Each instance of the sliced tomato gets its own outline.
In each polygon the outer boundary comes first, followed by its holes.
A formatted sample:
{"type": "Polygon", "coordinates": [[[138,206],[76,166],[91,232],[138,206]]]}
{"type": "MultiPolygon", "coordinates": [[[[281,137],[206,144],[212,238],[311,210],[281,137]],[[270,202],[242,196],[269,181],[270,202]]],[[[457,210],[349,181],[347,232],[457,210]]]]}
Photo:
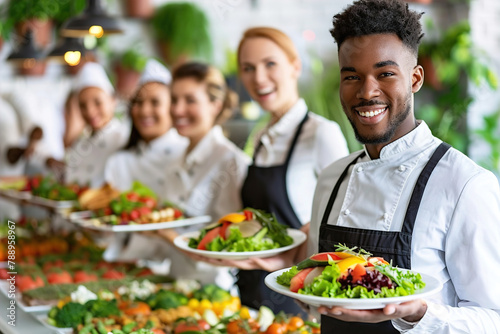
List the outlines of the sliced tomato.
{"type": "Polygon", "coordinates": [[[138,220],[141,215],[140,211],[137,209],[135,209],[131,211],[129,215],[131,220],[135,221],[138,220]]]}
{"type": "Polygon", "coordinates": [[[47,280],[49,284],[66,284],[73,283],[73,280],[71,276],[68,272],[64,271],[59,271],[61,272],[52,272],[47,274],[47,280]]]}
{"type": "Polygon", "coordinates": [[[81,270],[74,273],[73,279],[74,283],[81,283],[93,281],[97,281],[98,279],[97,275],[96,274],[87,272],[83,270],[81,270]]]}
{"type": "Polygon", "coordinates": [[[298,292],[298,290],[303,288],[306,277],[314,268],[307,268],[300,271],[291,279],[290,286],[290,291],[294,292],[298,292]]]}
{"type": "Polygon", "coordinates": [[[227,230],[232,224],[232,223],[225,221],[220,228],[219,236],[224,240],[226,239],[226,234],[227,230]]]}
{"type": "Polygon", "coordinates": [[[341,260],[342,258],[338,256],[335,252],[322,252],[324,253],[319,253],[314,255],[309,258],[316,261],[323,261],[327,262],[328,261],[328,257],[329,255],[332,259],[333,260],[341,260]]]}
{"type": "Polygon", "coordinates": [[[221,226],[214,228],[206,233],[206,234],[202,239],[199,244],[198,243],[197,249],[202,250],[206,250],[206,245],[209,243],[219,235],[220,235],[221,226]]]}
{"type": "Polygon", "coordinates": [[[116,270],[112,269],[107,270],[102,276],[102,278],[109,279],[121,279],[125,277],[125,274],[116,270]]]}
{"type": "Polygon", "coordinates": [[[245,220],[250,221],[248,220],[253,220],[253,212],[249,210],[243,210],[243,214],[245,215],[245,220]]]}
{"type": "Polygon", "coordinates": [[[136,193],[135,192],[131,192],[127,194],[126,195],[127,200],[132,201],[130,202],[135,202],[139,201],[140,196],[136,193]]]}
{"type": "Polygon", "coordinates": [[[174,208],[174,218],[177,219],[183,216],[183,214],[181,210],[177,209],[174,208]]]}

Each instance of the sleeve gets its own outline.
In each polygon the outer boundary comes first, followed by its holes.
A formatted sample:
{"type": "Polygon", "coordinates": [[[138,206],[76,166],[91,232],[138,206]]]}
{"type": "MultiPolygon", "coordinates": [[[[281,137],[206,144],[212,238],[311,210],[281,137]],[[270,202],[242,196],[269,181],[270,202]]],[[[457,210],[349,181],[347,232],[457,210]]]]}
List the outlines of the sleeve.
{"type": "Polygon", "coordinates": [[[500,285],[494,281],[500,277],[500,253],[498,243],[500,239],[500,191],[498,181],[491,172],[480,172],[469,180],[463,189],[455,208],[449,227],[444,254],[446,265],[457,296],[457,307],[428,302],[428,309],[424,317],[414,326],[395,321],[393,322],[401,332],[414,333],[500,333],[500,285]]]}
{"type": "Polygon", "coordinates": [[[319,124],[316,132],[315,149],[315,160],[316,162],[315,171],[317,175],[327,166],[339,159],[348,155],[349,153],[346,140],[338,124],[332,121],[327,121],[325,120],[319,124]]]}
{"type": "Polygon", "coordinates": [[[217,173],[214,180],[214,184],[218,187],[217,192],[218,194],[215,200],[213,211],[216,219],[228,213],[240,210],[244,207],[241,200],[241,189],[244,179],[246,178],[248,166],[250,161],[249,157],[242,155],[234,155],[233,158],[227,161],[223,164],[223,168],[217,173]]]}

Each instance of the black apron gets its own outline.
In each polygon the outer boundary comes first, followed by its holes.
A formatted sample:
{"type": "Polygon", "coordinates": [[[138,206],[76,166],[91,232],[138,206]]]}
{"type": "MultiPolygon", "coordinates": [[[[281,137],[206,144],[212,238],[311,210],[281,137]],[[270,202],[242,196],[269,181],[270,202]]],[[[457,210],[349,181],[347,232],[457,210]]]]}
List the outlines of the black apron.
{"type": "MultiPolygon", "coordinates": [[[[364,156],[365,151],[347,166],[339,178],[333,190],[327,205],[320,225],[319,242],[319,252],[328,252],[335,251],[334,246],[339,243],[346,244],[347,248],[357,246],[370,252],[375,256],[382,257],[395,266],[411,270],[411,242],[413,229],[420,204],[427,182],[435,167],[450,146],[443,142],[435,151],[417,179],[405,216],[401,232],[368,230],[331,225],[327,224],[330,213],[342,182],[345,178],[350,167],[356,163],[358,159],[364,156]]],[[[374,324],[368,323],[346,322],[327,316],[321,315],[321,333],[362,333],[379,334],[400,333],[392,325],[391,320],[374,324]]]]}
{"type": "MultiPolygon", "coordinates": [[[[285,160],[284,164],[267,167],[259,167],[255,165],[255,159],[262,145],[260,141],[254,153],[254,162],[248,169],[248,173],[242,188],[242,200],[244,207],[250,207],[274,213],[278,221],[293,228],[300,229],[302,225],[293,208],[287,193],[286,178],[288,166],[299,136],[304,125],[308,118],[308,112],[305,116],[297,128],[285,160]]],[[[293,299],[277,293],[268,288],[264,283],[264,279],[268,272],[260,270],[240,270],[237,275],[238,279],[237,284],[239,288],[242,305],[250,306],[257,309],[262,305],[268,306],[276,313],[280,311],[284,311],[290,314],[297,314],[306,315],[306,313],[295,303],[293,299]]]]}

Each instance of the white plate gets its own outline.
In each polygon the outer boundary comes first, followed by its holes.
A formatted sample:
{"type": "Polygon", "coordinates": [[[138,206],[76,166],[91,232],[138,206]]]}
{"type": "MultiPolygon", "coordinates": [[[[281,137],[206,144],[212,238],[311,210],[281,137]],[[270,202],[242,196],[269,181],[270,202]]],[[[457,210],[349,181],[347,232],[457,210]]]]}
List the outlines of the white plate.
{"type": "Polygon", "coordinates": [[[299,230],[293,229],[287,229],[288,233],[293,239],[293,244],[283,247],[269,250],[248,252],[244,252],[210,251],[194,249],[188,246],[189,240],[191,238],[198,238],[200,231],[189,232],[175,238],[174,243],[177,247],[188,252],[211,258],[231,260],[240,260],[247,259],[250,257],[255,257],[264,258],[276,255],[278,254],[296,247],[303,243],[307,238],[306,234],[299,230]]]}
{"type": "Polygon", "coordinates": [[[4,197],[16,200],[29,200],[32,196],[31,192],[29,191],[23,191],[12,189],[0,189],[0,195],[4,197]]]}
{"type": "Polygon", "coordinates": [[[77,205],[78,202],[73,200],[67,201],[58,201],[45,198],[37,196],[33,196],[28,199],[28,203],[36,204],[40,206],[45,207],[52,209],[66,209],[71,208],[77,205]]]}
{"type": "MultiPolygon", "coordinates": [[[[52,307],[52,305],[42,305],[30,306],[26,305],[22,299],[22,294],[19,292],[17,286],[15,295],[16,305],[20,307],[23,311],[28,312],[49,312],[52,307]]],[[[9,291],[8,293],[9,286],[7,281],[3,280],[0,283],[0,290],[5,296],[9,297],[9,291]]]]}
{"type": "Polygon", "coordinates": [[[116,225],[111,225],[104,223],[99,223],[99,218],[90,218],[92,213],[91,211],[83,211],[79,212],[70,213],[69,220],[85,228],[102,231],[115,232],[126,232],[145,231],[165,229],[208,223],[212,221],[211,216],[201,216],[165,222],[142,224],[116,225]]]}
{"type": "Polygon", "coordinates": [[[74,332],[72,328],[61,328],[53,326],[48,323],[48,319],[47,315],[41,315],[35,317],[46,327],[58,333],[63,334],[73,334],[74,332]]]}
{"type": "MultiPolygon", "coordinates": [[[[422,298],[436,293],[442,289],[442,283],[432,276],[421,273],[422,280],[426,283],[426,286],[412,295],[386,298],[375,298],[371,299],[357,298],[330,298],[301,294],[289,291],[289,288],[281,285],[276,282],[277,277],[291,268],[287,268],[268,274],[265,279],[265,284],[271,289],[281,294],[288,296],[315,307],[322,306],[332,307],[333,306],[340,306],[347,309],[357,309],[361,310],[366,309],[379,309],[388,304],[396,304],[422,298]]],[[[398,269],[404,271],[409,271],[404,269],[398,269]]]]}

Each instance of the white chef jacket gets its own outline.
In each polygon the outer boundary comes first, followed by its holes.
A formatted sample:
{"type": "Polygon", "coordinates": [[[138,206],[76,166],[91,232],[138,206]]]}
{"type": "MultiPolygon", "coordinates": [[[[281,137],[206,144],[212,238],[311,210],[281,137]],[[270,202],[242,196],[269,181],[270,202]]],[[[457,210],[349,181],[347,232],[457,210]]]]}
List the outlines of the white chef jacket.
{"type": "MultiPolygon", "coordinates": [[[[191,152],[181,158],[168,171],[167,182],[161,196],[183,208],[188,216],[210,215],[214,221],[228,213],[237,211],[242,209],[242,205],[240,193],[243,181],[246,177],[247,169],[251,159],[225,137],[220,126],[214,126],[196,146],[191,152]]],[[[230,272],[231,268],[215,267],[206,263],[193,261],[181,252],[177,251],[169,254],[171,261],[171,273],[174,277],[195,279],[205,284],[214,282],[221,287],[228,290],[234,285],[235,279],[230,272]]],[[[180,228],[176,230],[180,234],[194,230],[198,230],[203,226],[193,226],[188,228],[180,228]]]]}
{"type": "Polygon", "coordinates": [[[89,132],[84,133],[68,151],[66,157],[66,173],[65,178],[66,182],[76,182],[83,185],[89,183],[92,188],[100,187],[104,182],[105,163],[110,156],[121,148],[125,146],[130,134],[130,124],[128,120],[125,121],[114,118],[101,129],[92,134],[89,132]]]}
{"type": "Polygon", "coordinates": [[[251,159],[246,155],[235,145],[225,137],[220,126],[214,126],[187,156],[183,156],[168,169],[167,182],[160,196],[178,205],[185,210],[189,216],[210,215],[213,219],[217,219],[228,213],[242,209],[240,192],[243,181],[246,177],[247,169],[251,159]]]}
{"type": "MultiPolygon", "coordinates": [[[[336,160],[349,154],[346,141],[339,126],[336,122],[328,120],[320,116],[310,112],[309,118],[303,127],[289,164],[286,177],[286,185],[289,199],[299,220],[304,224],[310,221],[313,196],[317,178],[321,170],[336,160]]],[[[303,99],[299,99],[297,103],[274,124],[264,130],[257,137],[263,143],[255,159],[254,164],[259,167],[268,167],[283,164],[285,161],[296,130],[308,110],[306,103],[303,99]]]]}
{"type": "MultiPolygon", "coordinates": [[[[436,166],[427,184],[418,213],[413,231],[410,269],[437,277],[445,286],[440,292],[427,299],[428,309],[424,317],[416,324],[410,324],[400,319],[393,321],[394,326],[402,332],[415,333],[500,333],[500,285],[495,281],[500,275],[500,253],[498,245],[500,238],[500,191],[498,181],[492,173],[480,167],[467,157],[455,149],[450,149],[436,166]]],[[[351,168],[340,188],[327,224],[356,228],[389,231],[400,231],[414,185],[420,173],[441,141],[434,137],[426,124],[422,122],[416,129],[382,149],[379,159],[371,160],[368,154],[351,168]]],[[[326,168],[319,177],[314,199],[308,245],[309,253],[317,253],[319,226],[334,185],[345,168],[361,152],[356,152],[326,168]]]]}
{"type": "Polygon", "coordinates": [[[166,172],[172,162],[181,157],[188,145],[188,140],[178,134],[176,130],[172,128],[161,136],[147,143],[143,141],[139,141],[137,147],[126,150],[122,150],[115,153],[108,159],[105,169],[105,180],[115,188],[121,191],[126,191],[130,189],[134,181],[138,181],[150,188],[159,195],[167,183],[166,172]]]}

